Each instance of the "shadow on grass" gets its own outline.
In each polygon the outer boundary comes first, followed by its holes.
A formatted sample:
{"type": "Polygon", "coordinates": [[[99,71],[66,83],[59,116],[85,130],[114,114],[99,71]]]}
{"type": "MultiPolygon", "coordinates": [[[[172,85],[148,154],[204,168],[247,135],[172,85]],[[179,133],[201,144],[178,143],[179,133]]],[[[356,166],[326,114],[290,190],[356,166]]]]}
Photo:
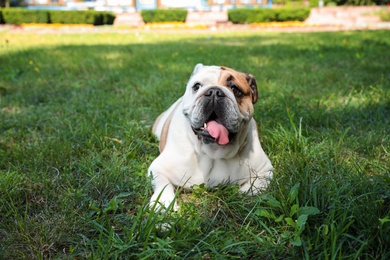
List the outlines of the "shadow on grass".
{"type": "Polygon", "coordinates": [[[194,65],[198,63],[223,65],[254,74],[258,83],[260,96],[255,117],[267,127],[289,123],[286,110],[295,115],[297,121],[301,116],[306,126],[320,132],[332,129],[364,136],[367,131],[379,130],[388,131],[383,126],[389,124],[389,104],[388,93],[390,76],[388,71],[387,52],[390,43],[383,39],[388,32],[377,32],[374,37],[363,32],[359,34],[326,34],[271,35],[244,38],[206,37],[174,42],[151,44],[72,46],[64,46],[37,48],[5,55],[2,59],[0,87],[2,91],[2,115],[4,119],[3,129],[14,128],[16,123],[29,129],[42,123],[46,114],[52,119],[55,113],[68,119],[73,118],[77,121],[84,117],[92,125],[132,120],[139,121],[145,120],[150,125],[156,116],[183,94],[185,85],[194,65]],[[6,120],[25,116],[27,120],[6,120]]]}

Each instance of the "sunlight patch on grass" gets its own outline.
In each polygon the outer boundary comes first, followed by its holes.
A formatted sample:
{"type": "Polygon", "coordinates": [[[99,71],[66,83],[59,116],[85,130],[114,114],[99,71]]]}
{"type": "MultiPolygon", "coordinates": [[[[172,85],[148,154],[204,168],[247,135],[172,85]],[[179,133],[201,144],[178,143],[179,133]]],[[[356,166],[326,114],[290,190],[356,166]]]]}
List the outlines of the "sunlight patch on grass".
{"type": "Polygon", "coordinates": [[[3,107],[1,110],[2,113],[9,115],[13,115],[21,113],[22,109],[21,111],[21,108],[17,107],[3,107]]]}
{"type": "Polygon", "coordinates": [[[183,30],[204,29],[208,29],[208,26],[206,25],[189,25],[184,22],[163,22],[157,23],[148,23],[143,26],[138,27],[141,29],[149,30],[158,29],[178,29],[183,30]]]}
{"type": "Polygon", "coordinates": [[[274,27],[278,28],[283,27],[299,27],[314,26],[310,24],[310,25],[303,22],[295,21],[291,21],[289,22],[272,22],[254,23],[249,24],[253,27],[260,27],[265,28],[270,27],[274,27]]]}
{"type": "Polygon", "coordinates": [[[37,28],[41,29],[50,28],[94,28],[94,25],[90,24],[62,24],[56,23],[44,24],[34,23],[31,23],[27,24],[21,24],[20,26],[24,28],[37,28]]]}

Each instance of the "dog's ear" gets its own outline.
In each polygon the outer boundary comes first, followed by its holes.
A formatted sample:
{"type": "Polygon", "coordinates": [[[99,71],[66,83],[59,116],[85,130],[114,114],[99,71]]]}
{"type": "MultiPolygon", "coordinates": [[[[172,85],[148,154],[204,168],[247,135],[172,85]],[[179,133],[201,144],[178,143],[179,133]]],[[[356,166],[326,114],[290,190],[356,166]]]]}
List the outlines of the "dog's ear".
{"type": "Polygon", "coordinates": [[[199,63],[197,64],[196,64],[192,73],[191,76],[195,75],[204,65],[200,63],[199,63]]]}
{"type": "Polygon", "coordinates": [[[257,84],[255,79],[253,75],[251,74],[245,73],[246,79],[251,89],[252,97],[252,103],[255,104],[257,102],[258,98],[258,93],[257,84]]]}

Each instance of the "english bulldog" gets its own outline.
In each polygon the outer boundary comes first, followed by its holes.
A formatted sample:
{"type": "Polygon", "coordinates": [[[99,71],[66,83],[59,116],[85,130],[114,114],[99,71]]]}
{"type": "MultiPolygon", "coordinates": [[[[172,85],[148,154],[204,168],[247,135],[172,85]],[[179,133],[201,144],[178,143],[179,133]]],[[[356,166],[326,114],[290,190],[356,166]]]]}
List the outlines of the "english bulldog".
{"type": "MultiPolygon", "coordinates": [[[[152,163],[147,172],[151,176],[154,193],[151,199],[150,206],[158,209],[162,207],[167,208],[175,199],[175,187],[191,188],[195,184],[204,184],[208,187],[212,187],[222,183],[238,184],[240,191],[249,195],[254,195],[266,189],[273,175],[273,168],[269,159],[263,150],[259,140],[257,127],[253,118],[254,106],[258,99],[257,85],[254,77],[250,74],[239,72],[223,66],[207,66],[197,63],[187,84],[184,95],[180,98],[167,110],[158,117],[153,126],[152,131],[158,137],[160,154],[152,163]]],[[[177,211],[176,201],[173,206],[177,211]]]]}

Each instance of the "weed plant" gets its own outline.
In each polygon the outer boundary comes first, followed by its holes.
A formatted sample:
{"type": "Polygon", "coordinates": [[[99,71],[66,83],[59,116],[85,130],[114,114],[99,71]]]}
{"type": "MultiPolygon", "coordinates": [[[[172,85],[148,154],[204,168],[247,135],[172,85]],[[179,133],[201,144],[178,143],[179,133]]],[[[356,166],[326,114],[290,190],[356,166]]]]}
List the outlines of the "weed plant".
{"type": "Polygon", "coordinates": [[[235,259],[390,259],[390,253],[390,45],[390,31],[370,31],[319,33],[271,33],[245,32],[186,34],[132,32],[128,33],[48,34],[2,31],[0,38],[0,259],[235,259]],[[146,176],[147,168],[158,153],[158,143],[149,128],[158,115],[184,93],[185,85],[195,64],[199,62],[227,66],[256,75],[259,91],[259,101],[255,106],[255,118],[258,124],[262,145],[275,167],[275,177],[266,193],[253,197],[242,196],[236,186],[222,185],[209,190],[200,184],[192,192],[178,190],[179,212],[151,212],[147,205],[152,192],[150,182],[146,176]]]}

